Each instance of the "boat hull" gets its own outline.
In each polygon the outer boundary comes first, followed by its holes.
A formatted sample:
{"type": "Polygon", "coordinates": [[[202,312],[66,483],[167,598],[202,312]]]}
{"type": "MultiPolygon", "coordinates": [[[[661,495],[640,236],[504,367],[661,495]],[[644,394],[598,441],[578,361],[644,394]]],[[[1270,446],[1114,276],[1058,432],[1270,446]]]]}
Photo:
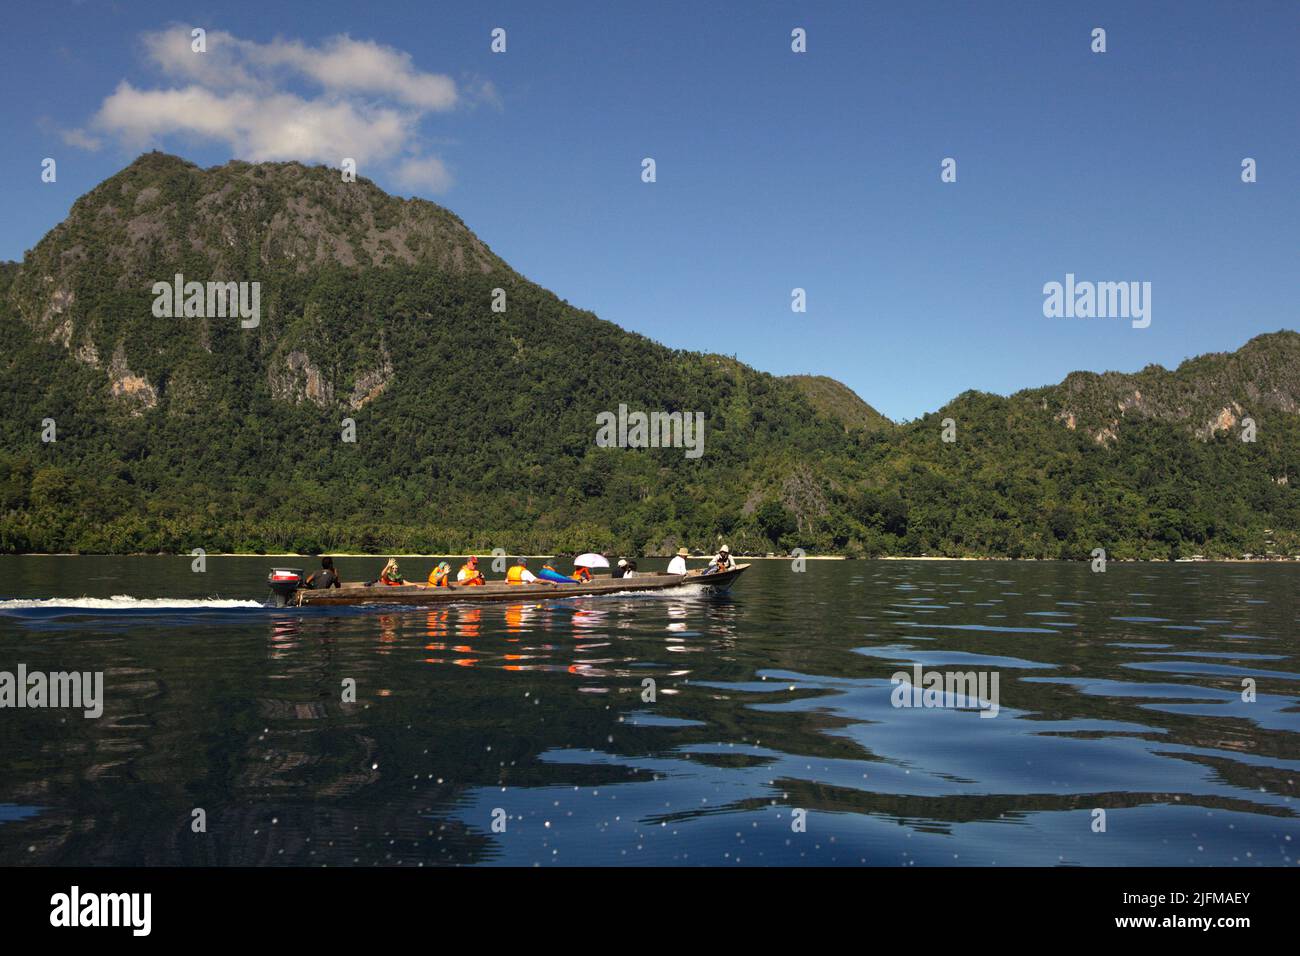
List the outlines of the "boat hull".
{"type": "Polygon", "coordinates": [[[750,565],[746,564],[737,564],[729,571],[710,574],[705,574],[702,569],[688,572],[683,578],[682,583],[689,585],[702,585],[718,591],[725,591],[730,589],[737,579],[750,565]]]}
{"type": "Polygon", "coordinates": [[[694,586],[726,590],[749,565],[738,565],[734,570],[716,575],[649,573],[639,573],[632,578],[595,577],[590,583],[510,585],[500,581],[474,587],[437,588],[416,586],[376,586],[346,585],[340,588],[322,590],[299,588],[286,602],[291,606],[408,605],[419,606],[459,603],[532,602],[592,595],[661,591],[694,586]]]}

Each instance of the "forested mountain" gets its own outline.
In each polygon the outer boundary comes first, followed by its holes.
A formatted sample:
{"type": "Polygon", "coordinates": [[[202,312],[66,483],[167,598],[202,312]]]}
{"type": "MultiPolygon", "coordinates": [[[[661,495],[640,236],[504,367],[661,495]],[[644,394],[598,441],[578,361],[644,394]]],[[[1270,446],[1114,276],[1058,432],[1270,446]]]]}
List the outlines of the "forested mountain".
{"type": "Polygon", "coordinates": [[[536,551],[606,549],[640,553],[715,546],[721,536],[739,549],[1083,557],[1099,545],[1118,557],[1300,550],[1296,486],[1300,440],[1300,336],[1290,332],[1258,337],[1231,355],[1202,356],[1171,372],[1152,367],[1134,375],[1075,373],[1062,384],[1003,397],[968,392],[921,420],[894,426],[833,379],[773,377],[728,358],[669,349],[577,309],[511,270],[453,214],[429,202],[391,198],[367,180],[344,184],[337,169],[235,162],[206,171],[175,157],[151,152],[90,192],[23,260],[0,270],[0,550],[167,551],[209,550],[536,551]],[[260,323],[243,329],[238,318],[158,318],[153,287],[179,272],[188,281],[260,282],[260,323]],[[704,454],[690,458],[682,448],[598,448],[597,414],[631,409],[705,414],[704,454]],[[1255,442],[1238,440],[1246,416],[1257,424],[1255,442]],[[956,441],[940,440],[944,418],[954,419],[956,441]]]}
{"type": "Polygon", "coordinates": [[[784,378],[797,386],[812,406],[823,416],[840,422],[846,429],[880,430],[892,428],[893,423],[845,385],[830,377],[819,375],[791,375],[784,378]]]}

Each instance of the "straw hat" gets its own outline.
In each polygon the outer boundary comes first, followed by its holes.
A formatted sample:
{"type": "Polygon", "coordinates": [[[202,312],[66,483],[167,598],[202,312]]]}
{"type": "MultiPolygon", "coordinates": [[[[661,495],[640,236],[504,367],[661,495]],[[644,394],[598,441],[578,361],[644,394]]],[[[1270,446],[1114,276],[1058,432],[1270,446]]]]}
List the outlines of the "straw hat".
{"type": "Polygon", "coordinates": [[[677,550],[676,555],[682,557],[686,557],[690,554],[686,548],[682,547],[677,550]]]}

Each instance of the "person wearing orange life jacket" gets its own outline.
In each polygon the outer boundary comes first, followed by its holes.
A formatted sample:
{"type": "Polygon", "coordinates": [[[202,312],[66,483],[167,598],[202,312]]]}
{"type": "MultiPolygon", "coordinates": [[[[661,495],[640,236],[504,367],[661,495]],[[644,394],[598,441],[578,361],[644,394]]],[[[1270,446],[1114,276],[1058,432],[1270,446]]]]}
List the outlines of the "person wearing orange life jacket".
{"type": "Polygon", "coordinates": [[[510,567],[507,573],[507,584],[512,585],[519,585],[537,583],[538,579],[527,568],[527,561],[523,558],[519,558],[514,566],[510,567]]]}
{"type": "Polygon", "coordinates": [[[479,586],[487,583],[483,575],[478,569],[478,560],[476,556],[470,556],[459,570],[457,577],[457,586],[479,586]]]}
{"type": "Polygon", "coordinates": [[[590,583],[592,579],[591,571],[587,568],[582,566],[576,566],[574,572],[571,576],[574,580],[583,583],[590,583]]]}
{"type": "Polygon", "coordinates": [[[543,565],[542,572],[542,576],[538,579],[539,583],[545,583],[559,586],[558,585],[564,583],[583,583],[581,576],[577,574],[567,575],[561,572],[549,563],[543,565]]]}
{"type": "Polygon", "coordinates": [[[439,563],[431,572],[428,578],[428,583],[434,587],[443,588],[448,588],[453,586],[450,581],[451,568],[449,563],[444,561],[439,563]]]}
{"type": "Polygon", "coordinates": [[[397,560],[391,557],[386,564],[378,580],[380,584],[391,586],[405,586],[411,583],[406,581],[402,576],[400,572],[397,560]]]}
{"type": "Polygon", "coordinates": [[[528,563],[521,557],[510,570],[506,572],[506,584],[550,584],[553,589],[560,586],[553,581],[544,581],[528,569],[528,563]]]}

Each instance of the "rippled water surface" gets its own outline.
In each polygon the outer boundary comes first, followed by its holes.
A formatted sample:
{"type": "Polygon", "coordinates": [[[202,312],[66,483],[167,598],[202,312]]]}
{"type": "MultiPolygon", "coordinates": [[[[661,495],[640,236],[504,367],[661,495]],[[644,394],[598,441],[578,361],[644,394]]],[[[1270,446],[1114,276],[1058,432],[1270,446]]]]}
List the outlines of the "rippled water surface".
{"type": "MultiPolygon", "coordinates": [[[[801,575],[784,562],[757,562],[730,594],[609,596],[510,606],[275,611],[261,606],[266,568],[285,559],[209,558],[206,574],[191,573],[189,558],[0,557],[0,671],[104,671],[104,716],[88,720],[75,710],[0,709],[0,864],[186,864],[417,865],[455,864],[1294,865],[1300,829],[1295,796],[1300,757],[1295,595],[1300,565],[1116,565],[1096,575],[1086,565],[940,562],[811,562],[801,575]],[[914,667],[997,676],[996,717],[987,698],[961,707],[899,707],[891,675],[914,667]],[[356,681],[357,703],[341,702],[344,681],[356,681]],[[202,808],[207,832],[193,833],[194,810],[202,808]]],[[[345,578],[374,577],[382,560],[339,559],[345,578]]],[[[422,576],[434,562],[407,559],[406,572],[422,576]]]]}

